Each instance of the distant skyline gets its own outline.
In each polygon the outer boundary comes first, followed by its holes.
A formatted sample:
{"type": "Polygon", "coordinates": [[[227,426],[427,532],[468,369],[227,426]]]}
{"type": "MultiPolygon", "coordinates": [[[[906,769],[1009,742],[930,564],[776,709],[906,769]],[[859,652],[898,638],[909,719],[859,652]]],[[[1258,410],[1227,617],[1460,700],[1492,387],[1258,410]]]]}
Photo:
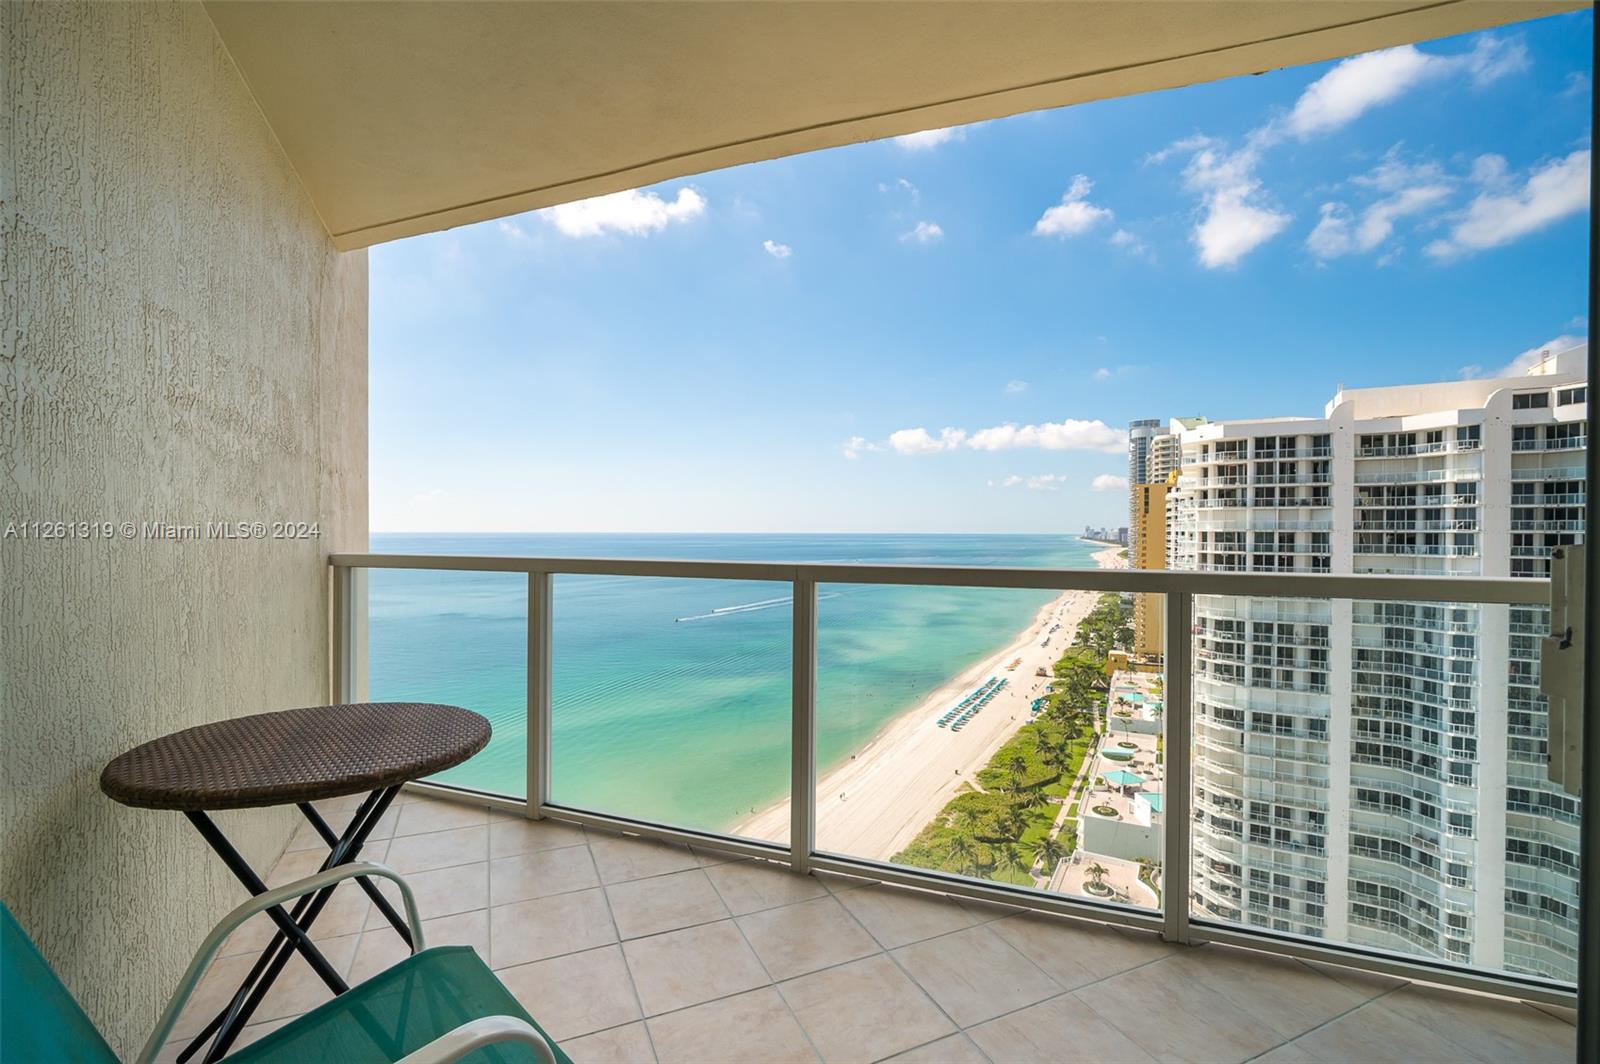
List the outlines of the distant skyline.
{"type": "Polygon", "coordinates": [[[1585,11],[1350,59],[922,133],[744,166],[371,248],[370,490],[372,531],[1063,532],[1126,524],[1124,426],[1132,419],[1201,413],[1214,419],[1317,414],[1336,389],[1492,375],[1539,348],[1586,335],[1592,12],[1585,11]]]}

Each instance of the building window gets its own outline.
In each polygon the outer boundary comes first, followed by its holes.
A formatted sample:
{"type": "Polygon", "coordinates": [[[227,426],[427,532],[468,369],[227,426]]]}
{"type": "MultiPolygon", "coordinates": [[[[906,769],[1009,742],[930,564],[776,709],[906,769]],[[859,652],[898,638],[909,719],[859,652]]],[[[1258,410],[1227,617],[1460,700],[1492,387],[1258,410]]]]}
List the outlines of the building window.
{"type": "Polygon", "coordinates": [[[1514,410],[1527,409],[1548,408],[1550,404],[1548,392],[1515,393],[1512,398],[1512,406],[1514,410]]]}
{"type": "Polygon", "coordinates": [[[1586,403],[1586,387],[1575,387],[1577,388],[1562,389],[1557,391],[1557,405],[1561,406],[1586,403]]]}

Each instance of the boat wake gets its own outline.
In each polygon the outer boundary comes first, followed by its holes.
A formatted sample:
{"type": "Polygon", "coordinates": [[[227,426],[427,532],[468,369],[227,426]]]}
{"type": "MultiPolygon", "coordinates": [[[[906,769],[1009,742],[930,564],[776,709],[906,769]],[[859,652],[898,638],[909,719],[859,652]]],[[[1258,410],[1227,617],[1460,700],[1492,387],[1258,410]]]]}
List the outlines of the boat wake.
{"type": "MultiPolygon", "coordinates": [[[[792,595],[743,604],[717,608],[706,613],[675,618],[676,622],[687,622],[704,620],[792,605],[793,599],[792,595]]],[[[837,592],[828,594],[818,594],[819,601],[837,597],[837,592]]]]}

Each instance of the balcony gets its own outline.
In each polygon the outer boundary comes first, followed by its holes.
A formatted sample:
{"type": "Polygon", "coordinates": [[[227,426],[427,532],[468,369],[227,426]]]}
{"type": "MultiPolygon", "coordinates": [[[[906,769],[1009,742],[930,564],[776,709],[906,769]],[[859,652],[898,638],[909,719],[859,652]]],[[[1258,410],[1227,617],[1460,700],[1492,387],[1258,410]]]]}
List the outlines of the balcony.
{"type": "Polygon", "coordinates": [[[1561,467],[1540,467],[1536,466],[1520,467],[1513,466],[1511,477],[1512,481],[1547,481],[1556,482],[1585,480],[1587,470],[1581,465],[1561,467]]]}
{"type": "Polygon", "coordinates": [[[1352,551],[1360,555],[1384,555],[1446,557],[1474,557],[1479,553],[1476,547],[1449,545],[1396,543],[1376,544],[1365,544],[1357,542],[1352,551]]]}
{"type": "Polygon", "coordinates": [[[1356,458],[1378,458],[1403,457],[1444,453],[1450,448],[1443,442],[1429,442],[1410,444],[1357,446],[1356,458]]]}
{"type": "Polygon", "coordinates": [[[1587,438],[1583,435],[1576,436],[1548,437],[1541,439],[1519,439],[1513,441],[1512,447],[1513,451],[1539,451],[1584,450],[1587,445],[1587,438]]]}
{"type": "MultiPolygon", "coordinates": [[[[1283,847],[1192,830],[1194,811],[1261,799],[1340,817],[1350,744],[1329,742],[1327,763],[1249,766],[1261,736],[1212,754],[1195,719],[1195,611],[1327,619],[1329,601],[1462,602],[1539,613],[1544,582],[1232,573],[1148,573],[368,553],[381,454],[384,334],[416,335],[367,300],[393,239],[427,237],[444,255],[465,224],[562,245],[561,208],[778,159],[853,144],[914,176],[931,159],[887,138],[961,137],[967,123],[1453,37],[1515,20],[1525,8],[1504,1],[1367,5],[1167,5],[1159,30],[1129,5],[951,5],[929,20],[883,5],[458,5],[89,4],[8,5],[6,211],[7,372],[8,504],[32,518],[278,518],[321,528],[318,541],[65,544],[6,549],[6,898],[118,1056],[130,1059],[204,929],[243,894],[172,811],[128,813],[94,793],[93,769],[138,740],[248,712],[400,692],[461,702],[494,717],[494,740],[477,761],[407,787],[365,852],[410,879],[433,943],[468,945],[576,1060],[1001,1060],[1570,1058],[1571,940],[1537,903],[1510,903],[1505,959],[1485,960],[1483,935],[1425,958],[1378,932],[1345,936],[1353,910],[1303,832],[1283,847]],[[885,646],[836,642],[826,620],[891,588],[941,594],[939,609],[912,609],[897,638],[939,640],[939,610],[970,610],[983,593],[1161,595],[1167,667],[1120,739],[1114,707],[1075,704],[1073,742],[1021,751],[1021,767],[965,777],[938,757],[887,773],[876,719],[851,719],[852,690],[829,687],[839,660],[885,665],[885,646]],[[636,613],[575,633],[561,595],[575,577],[655,589],[648,622],[676,633],[723,622],[668,608],[676,585],[703,580],[748,591],[709,606],[760,631],[727,654],[640,661],[636,613]],[[897,859],[921,825],[887,803],[862,835],[840,831],[841,811],[931,778],[978,809],[994,846],[944,868],[897,859]],[[1113,888],[1103,893],[1085,849],[1052,859],[1047,844],[1084,817],[1082,781],[1127,815],[1164,815],[1153,859],[1105,855],[1113,888]],[[426,640],[393,640],[395,570],[437,577],[426,640]],[[586,639],[608,687],[582,701],[569,682],[586,639]],[[700,756],[676,788],[646,787],[639,765],[700,756]],[[690,666],[716,675],[715,695],[677,696],[672,681],[690,666]],[[574,706],[589,712],[602,739],[574,753],[574,706]],[[863,785],[819,789],[853,761],[863,785]],[[660,742],[710,720],[699,744],[660,742]],[[733,780],[750,803],[711,793],[733,780]],[[1257,873],[1294,881],[1254,892],[1257,873]]],[[[616,416],[622,389],[657,398],[640,378],[558,405],[532,358],[509,381],[477,382],[529,423],[560,409],[663,457],[677,452],[691,417],[652,431],[616,416]]],[[[1530,855],[1505,886],[1547,893],[1577,890],[1555,846],[1576,824],[1534,764],[1513,764],[1530,855]]],[[[387,969],[404,953],[363,893],[346,883],[309,931],[351,982],[387,969]]],[[[919,735],[981,747],[1049,702],[1036,651],[1064,649],[1047,627],[993,672],[1009,686],[962,730],[921,719],[919,735]]],[[[240,851],[279,885],[322,864],[319,839],[285,806],[235,811],[240,851]]],[[[260,919],[230,938],[159,1058],[167,1061],[265,954],[260,919]]],[[[324,985],[294,959],[245,1032],[252,1041],[327,1001],[324,985]]],[[[1329,496],[1267,489],[1250,525],[1330,531],[1329,496]]],[[[1218,445],[1203,467],[1238,473],[1258,432],[1273,432],[1272,458],[1330,458],[1332,448],[1276,442],[1318,422],[1288,420],[1218,445]]],[[[1350,674],[1340,666],[1334,696],[1245,689],[1241,701],[1296,719],[1333,713],[1350,674]]],[[[1126,200],[1106,160],[1087,169],[1130,228],[1147,218],[1181,241],[1179,215],[1126,200]]],[[[885,688],[930,692],[988,651],[952,643],[941,677],[881,670],[885,688]]],[[[431,413],[401,429],[426,444],[445,486],[466,485],[431,413]]],[[[727,319],[711,303],[689,331],[645,319],[655,336],[719,346],[727,319]]],[[[576,481],[634,515],[652,503],[625,475],[576,481]]],[[[1287,129],[1275,110],[1222,115],[1208,130],[1287,129]]],[[[707,186],[707,217],[737,220],[757,201],[707,186]]],[[[739,243],[759,267],[786,267],[765,231],[739,243]]],[[[1240,373],[1269,339],[1244,334],[1199,343],[1234,347],[1240,373]]],[[[946,703],[965,712],[1001,688],[982,676],[946,703]]],[[[1236,495],[1198,503],[1210,521],[1245,521],[1236,495]]],[[[1299,245],[1312,208],[1283,192],[1296,221],[1276,247],[1299,245]]],[[[533,443],[509,453],[557,469],[561,448],[533,443]]],[[[539,498],[537,485],[489,476],[494,495],[539,498]]],[[[805,403],[780,351],[768,376],[805,403]]],[[[702,396],[744,374],[737,353],[702,396]]],[[[1195,193],[1173,166],[1161,180],[1175,196],[1195,193]]],[[[929,216],[961,231],[927,184],[929,216]]],[[[1579,476],[1542,501],[1583,500],[1579,476]]],[[[1499,884],[1479,884],[1473,905],[1500,905],[1499,884]]],[[[822,263],[800,239],[788,268],[822,263]]],[[[16,985],[8,985],[5,1038],[14,1037],[16,985]]],[[[443,399],[432,365],[423,401],[443,399]]],[[[1453,93],[1469,70],[1449,55],[1453,93]]]]}
{"type": "Polygon", "coordinates": [[[1355,475],[1355,483],[1359,485],[1368,484],[1400,484],[1454,482],[1467,482],[1479,480],[1483,472],[1476,468],[1447,469],[1443,468],[1428,468],[1391,472],[1380,472],[1358,471],[1355,475]]]}

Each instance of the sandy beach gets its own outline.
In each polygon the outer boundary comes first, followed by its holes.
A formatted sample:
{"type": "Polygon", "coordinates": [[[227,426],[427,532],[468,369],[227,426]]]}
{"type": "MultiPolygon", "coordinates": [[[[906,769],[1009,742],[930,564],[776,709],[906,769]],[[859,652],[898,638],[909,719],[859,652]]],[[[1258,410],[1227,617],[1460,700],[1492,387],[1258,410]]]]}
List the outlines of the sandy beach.
{"type": "MultiPolygon", "coordinates": [[[[1041,694],[1049,678],[1035,675],[1041,667],[1047,672],[1074,638],[1078,623],[1092,610],[1098,595],[1088,591],[1067,591],[1046,605],[1006,648],[951,679],[916,706],[895,718],[864,747],[818,780],[817,839],[818,849],[885,861],[904,848],[962,787],[1029,718],[1028,705],[1041,694]],[[1010,681],[1000,693],[958,733],[936,726],[935,721],[992,675],[1010,681]]],[[[784,837],[787,832],[790,804],[786,799],[744,820],[734,832],[754,838],[784,837]]],[[[1092,556],[1100,568],[1125,568],[1119,547],[1109,546],[1092,556]]]]}

